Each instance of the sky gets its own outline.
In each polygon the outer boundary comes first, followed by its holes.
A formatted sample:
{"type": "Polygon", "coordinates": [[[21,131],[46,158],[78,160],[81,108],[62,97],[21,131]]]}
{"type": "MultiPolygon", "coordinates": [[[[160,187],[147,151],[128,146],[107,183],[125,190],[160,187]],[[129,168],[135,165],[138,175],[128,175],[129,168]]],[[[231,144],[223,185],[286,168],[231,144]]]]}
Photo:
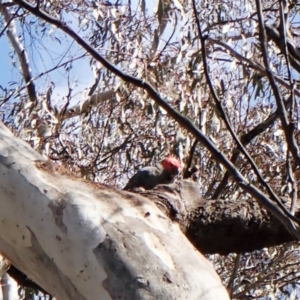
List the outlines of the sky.
{"type": "MultiPolygon", "coordinates": [[[[32,39],[27,35],[22,33],[21,29],[17,27],[18,33],[22,38],[28,55],[33,77],[34,77],[64,62],[82,55],[86,52],[68,38],[59,32],[60,41],[53,38],[54,31],[60,31],[51,27],[41,40],[36,39],[32,44],[32,39]]],[[[89,66],[89,58],[82,58],[72,63],[72,68],[68,72],[63,66],[49,75],[44,75],[35,81],[37,91],[41,90],[45,91],[45,86],[49,86],[52,81],[55,86],[53,97],[62,98],[68,94],[68,78],[74,93],[91,86],[94,80],[93,74],[89,66]]],[[[0,85],[3,87],[9,87],[14,88],[13,82],[19,82],[21,77],[18,58],[15,55],[12,60],[11,56],[14,51],[6,34],[0,37],[0,62],[1,66],[0,77],[0,85]],[[16,64],[18,68],[13,68],[12,63],[16,64]]],[[[55,32],[56,37],[58,32],[55,32]]]]}
{"type": "MultiPolygon", "coordinates": [[[[53,27],[47,29],[42,39],[36,39],[32,44],[32,40],[26,32],[24,34],[16,21],[18,33],[22,39],[29,57],[33,77],[52,68],[58,64],[82,55],[86,52],[69,38],[66,37],[60,30],[53,27]],[[59,37],[59,41],[53,37],[59,37]]],[[[68,84],[68,80],[72,87],[73,93],[73,102],[80,102],[81,96],[78,92],[91,87],[94,81],[94,76],[89,64],[89,58],[84,58],[73,62],[70,71],[66,71],[63,66],[56,71],[52,72],[50,76],[44,75],[35,81],[37,91],[45,91],[45,87],[50,86],[51,83],[54,83],[53,98],[61,99],[66,97],[69,91],[68,84]]],[[[7,37],[4,33],[0,38],[0,63],[1,67],[0,76],[0,86],[13,88],[17,86],[12,82],[19,82],[21,77],[18,58],[14,57],[14,62],[19,68],[12,68],[13,61],[10,55],[14,52],[7,37]]],[[[64,18],[78,34],[79,28],[76,24],[78,24],[78,20],[68,13],[64,18]]],[[[146,3],[148,10],[154,10],[157,5],[156,1],[146,3]]],[[[132,9],[136,9],[139,5],[137,0],[132,0],[132,9]]],[[[42,28],[37,28],[33,27],[30,31],[34,37],[36,30],[41,32],[42,28]]],[[[165,31],[166,36],[170,35],[172,31],[171,28],[165,31]]],[[[79,35],[81,36],[85,33],[79,32],[79,35]]]]}
{"type": "MultiPolygon", "coordinates": [[[[29,60],[33,69],[33,76],[36,76],[42,72],[44,72],[53,67],[59,63],[62,55],[65,54],[64,62],[73,57],[77,57],[85,53],[83,50],[75,44],[71,44],[70,40],[66,39],[61,34],[61,41],[54,40],[51,36],[51,30],[57,30],[52,28],[47,33],[41,43],[36,42],[37,49],[28,47],[29,60]],[[68,48],[69,50],[66,54],[65,51],[68,48]],[[41,52],[41,56],[37,54],[41,52]]],[[[67,72],[63,67],[53,73],[52,72],[51,79],[56,81],[54,82],[55,86],[53,96],[58,100],[65,97],[68,93],[67,78],[67,73],[69,73],[71,83],[76,79],[76,84],[73,84],[72,87],[75,93],[89,87],[93,84],[94,78],[87,59],[84,62],[81,60],[77,62],[75,61],[70,72],[67,72]]],[[[19,81],[20,75],[18,71],[12,67],[12,62],[8,55],[12,50],[12,48],[5,33],[0,39],[0,63],[1,67],[0,72],[0,85],[4,87],[8,86],[10,82],[19,81]]],[[[41,86],[41,90],[45,90],[44,87],[50,84],[50,77],[45,75],[35,82],[37,87],[41,86]]],[[[172,28],[166,30],[165,36],[167,37],[172,33],[172,28]]],[[[75,102],[80,100],[80,96],[72,98],[75,102]]],[[[29,39],[26,39],[26,43],[30,43],[29,39]]],[[[153,4],[154,7],[157,4],[153,4]]],[[[69,21],[73,21],[70,18],[69,21]]]]}

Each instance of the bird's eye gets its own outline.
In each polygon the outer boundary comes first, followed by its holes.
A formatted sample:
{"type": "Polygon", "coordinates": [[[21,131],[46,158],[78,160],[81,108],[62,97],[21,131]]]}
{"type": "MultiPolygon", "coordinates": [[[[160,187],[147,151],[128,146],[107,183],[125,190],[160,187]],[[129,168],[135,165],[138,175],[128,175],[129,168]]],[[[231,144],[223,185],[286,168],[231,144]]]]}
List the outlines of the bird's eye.
{"type": "Polygon", "coordinates": [[[175,166],[173,166],[172,169],[172,173],[177,175],[178,173],[179,175],[179,169],[175,166]]]}

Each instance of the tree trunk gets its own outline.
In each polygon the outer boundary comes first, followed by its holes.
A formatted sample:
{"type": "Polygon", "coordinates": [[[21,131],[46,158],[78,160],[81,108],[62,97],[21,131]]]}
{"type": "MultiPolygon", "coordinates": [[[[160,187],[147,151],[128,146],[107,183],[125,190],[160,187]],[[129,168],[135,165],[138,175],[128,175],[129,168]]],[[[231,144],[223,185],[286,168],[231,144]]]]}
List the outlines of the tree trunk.
{"type": "Polygon", "coordinates": [[[2,123],[0,129],[0,241],[0,252],[19,269],[31,278],[48,292],[60,300],[79,299],[229,299],[226,291],[211,265],[188,241],[177,224],[172,222],[158,209],[154,203],[139,195],[102,186],[73,177],[65,170],[53,164],[30,148],[26,143],[14,137],[2,123]]]}

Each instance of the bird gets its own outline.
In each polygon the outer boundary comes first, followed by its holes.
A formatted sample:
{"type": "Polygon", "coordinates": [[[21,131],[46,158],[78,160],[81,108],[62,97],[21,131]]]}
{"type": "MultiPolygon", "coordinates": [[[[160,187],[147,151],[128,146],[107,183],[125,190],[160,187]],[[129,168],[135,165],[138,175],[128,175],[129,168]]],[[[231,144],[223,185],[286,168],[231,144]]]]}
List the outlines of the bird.
{"type": "Polygon", "coordinates": [[[136,188],[144,188],[145,190],[149,190],[154,188],[159,184],[167,184],[172,183],[175,178],[179,173],[181,169],[181,164],[179,160],[175,156],[169,155],[159,164],[155,166],[148,166],[143,168],[134,175],[128,182],[124,188],[124,190],[129,190],[127,191],[133,190],[136,188]]]}

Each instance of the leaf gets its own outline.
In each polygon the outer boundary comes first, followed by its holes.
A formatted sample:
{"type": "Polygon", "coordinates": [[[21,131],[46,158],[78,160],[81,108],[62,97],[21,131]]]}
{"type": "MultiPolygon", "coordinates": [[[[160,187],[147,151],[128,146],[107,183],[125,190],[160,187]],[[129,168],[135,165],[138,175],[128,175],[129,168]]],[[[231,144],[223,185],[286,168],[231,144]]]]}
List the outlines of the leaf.
{"type": "Polygon", "coordinates": [[[154,53],[155,53],[158,47],[159,43],[159,38],[158,31],[156,28],[154,31],[154,35],[151,49],[153,54],[154,53]]]}
{"type": "Polygon", "coordinates": [[[185,17],[185,13],[183,5],[178,1],[180,0],[174,0],[174,4],[176,8],[178,8],[183,16],[184,17],[185,17]]]}
{"type": "Polygon", "coordinates": [[[31,108],[36,104],[33,102],[29,101],[24,105],[24,109],[26,110],[31,108]]]}
{"type": "Polygon", "coordinates": [[[149,103],[147,106],[147,114],[149,115],[153,115],[154,113],[154,109],[152,103],[149,103]]]}
{"type": "Polygon", "coordinates": [[[140,4],[142,12],[143,12],[143,13],[145,17],[146,9],[146,5],[145,0],[141,0],[140,4]]]}
{"type": "Polygon", "coordinates": [[[160,24],[161,26],[163,18],[164,14],[164,4],[163,0],[159,0],[158,5],[157,12],[159,25],[160,24]]]}

